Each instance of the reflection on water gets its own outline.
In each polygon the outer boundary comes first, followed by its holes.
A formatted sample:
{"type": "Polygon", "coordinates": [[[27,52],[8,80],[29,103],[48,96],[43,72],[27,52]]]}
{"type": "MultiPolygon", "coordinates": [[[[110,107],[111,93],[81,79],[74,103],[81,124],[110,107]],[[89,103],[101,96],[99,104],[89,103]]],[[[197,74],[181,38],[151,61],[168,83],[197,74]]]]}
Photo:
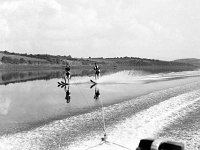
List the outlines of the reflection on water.
{"type": "MultiPolygon", "coordinates": [[[[10,83],[24,82],[28,81],[39,80],[47,80],[55,78],[60,78],[64,76],[65,74],[64,70],[34,70],[32,71],[1,71],[0,74],[0,85],[6,85],[10,83]]],[[[91,69],[74,69],[70,71],[72,72],[71,73],[72,77],[79,76],[90,76],[94,74],[94,71],[91,69]]],[[[115,71],[116,72],[117,70],[108,69],[104,69],[103,71],[102,69],[102,74],[115,71]]]]}
{"type": "MultiPolygon", "coordinates": [[[[71,98],[70,83],[66,83],[66,80],[64,80],[65,82],[62,81],[58,82],[58,86],[56,87],[61,87],[59,88],[64,89],[65,95],[66,103],[70,103],[71,98]]],[[[100,98],[100,92],[99,88],[95,82],[91,87],[90,85],[90,88],[91,90],[94,86],[94,99],[97,100],[100,98]]]]}
{"type": "Polygon", "coordinates": [[[66,77],[65,75],[64,80],[66,82],[60,81],[62,82],[58,82],[58,87],[64,88],[65,93],[66,93],[65,97],[66,101],[66,103],[70,103],[71,95],[69,83],[69,79],[67,84],[66,81],[66,77]]]}
{"type": "Polygon", "coordinates": [[[99,99],[100,95],[100,91],[98,85],[97,87],[97,83],[93,83],[93,84],[90,88],[91,90],[94,86],[95,88],[94,99],[97,100],[99,99]]]}
{"type": "MultiPolygon", "coordinates": [[[[60,78],[64,76],[65,75],[64,70],[36,70],[34,71],[6,71],[0,72],[0,85],[6,85],[10,83],[24,82],[28,81],[39,80],[47,80],[55,78],[60,78]]],[[[73,70],[72,71],[72,77],[77,76],[82,76],[91,75],[94,73],[90,70],[83,70],[75,69],[73,70]]]]}
{"type": "Polygon", "coordinates": [[[97,100],[100,98],[100,91],[96,84],[94,84],[95,88],[95,90],[94,99],[97,100]]]}
{"type": "MultiPolygon", "coordinates": [[[[24,71],[11,71],[5,70],[7,71],[1,71],[0,74],[0,85],[4,84],[5,85],[12,83],[23,82],[35,80],[47,80],[55,78],[60,78],[64,76],[64,70],[42,70],[24,71]]],[[[148,67],[139,68],[135,68],[136,73],[137,72],[142,72],[142,74],[146,73],[147,74],[153,74],[163,72],[169,72],[173,70],[172,69],[168,68],[164,68],[164,70],[161,66],[161,68],[148,67]]],[[[71,72],[72,77],[77,76],[90,76],[94,75],[94,70],[92,69],[72,69],[71,72]]],[[[116,68],[102,68],[101,73],[103,75],[109,74],[121,71],[133,69],[134,68],[126,67],[118,67],[116,68]]],[[[172,71],[174,72],[182,71],[177,69],[172,71]]]]}
{"type": "Polygon", "coordinates": [[[65,89],[66,96],[65,97],[67,103],[69,103],[71,98],[71,94],[70,89],[68,84],[67,88],[66,89],[66,85],[64,89],[65,89]]]}
{"type": "Polygon", "coordinates": [[[71,95],[70,88],[69,84],[67,84],[61,81],[62,82],[58,82],[58,87],[64,88],[65,95],[66,103],[70,103],[71,95]]]}
{"type": "Polygon", "coordinates": [[[47,70],[45,71],[28,71],[16,72],[18,71],[12,72],[1,72],[0,75],[0,84],[2,84],[6,85],[10,83],[22,82],[34,80],[48,80],[54,78],[58,78],[62,76],[62,71],[51,71],[47,70]]]}

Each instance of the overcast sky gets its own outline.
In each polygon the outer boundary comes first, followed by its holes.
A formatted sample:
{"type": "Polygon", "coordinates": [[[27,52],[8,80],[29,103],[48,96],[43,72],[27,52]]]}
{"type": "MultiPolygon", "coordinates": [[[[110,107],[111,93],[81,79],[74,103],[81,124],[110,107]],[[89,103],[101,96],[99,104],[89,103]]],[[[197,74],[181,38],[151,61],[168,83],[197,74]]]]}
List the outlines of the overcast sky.
{"type": "Polygon", "coordinates": [[[43,53],[61,55],[71,55],[74,57],[116,57],[127,56],[171,60],[179,58],[186,58],[190,57],[200,58],[200,0],[0,0],[0,50],[7,50],[12,52],[33,53],[43,53]]]}

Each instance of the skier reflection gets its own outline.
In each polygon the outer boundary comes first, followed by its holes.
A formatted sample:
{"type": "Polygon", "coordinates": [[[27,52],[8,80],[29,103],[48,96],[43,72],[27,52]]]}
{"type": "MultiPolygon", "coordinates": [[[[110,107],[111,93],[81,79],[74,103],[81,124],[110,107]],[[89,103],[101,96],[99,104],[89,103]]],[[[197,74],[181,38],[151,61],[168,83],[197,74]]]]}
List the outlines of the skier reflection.
{"type": "Polygon", "coordinates": [[[65,95],[66,103],[70,103],[71,95],[70,89],[69,86],[70,85],[66,86],[65,85],[64,91],[65,89],[66,97],[65,95]],[[67,88],[66,89],[66,87],[67,87],[67,88]]]}
{"type": "Polygon", "coordinates": [[[95,85],[95,90],[94,99],[97,100],[100,98],[100,92],[98,87],[96,86],[95,85]]]}

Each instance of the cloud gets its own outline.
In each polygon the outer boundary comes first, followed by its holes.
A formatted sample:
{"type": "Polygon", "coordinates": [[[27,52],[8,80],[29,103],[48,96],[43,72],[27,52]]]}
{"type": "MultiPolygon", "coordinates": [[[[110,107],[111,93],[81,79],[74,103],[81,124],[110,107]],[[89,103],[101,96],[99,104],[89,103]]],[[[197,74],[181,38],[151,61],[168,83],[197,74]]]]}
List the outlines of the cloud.
{"type": "Polygon", "coordinates": [[[13,51],[22,50],[22,52],[27,52],[28,48],[28,53],[32,53],[34,49],[39,49],[40,45],[37,45],[39,39],[40,40],[41,39],[43,35],[43,31],[41,30],[41,26],[46,22],[52,18],[56,18],[55,17],[61,10],[61,6],[56,1],[52,0],[32,0],[28,1],[24,0],[20,0],[18,1],[14,1],[10,2],[8,1],[2,2],[2,5],[0,7],[0,25],[4,26],[3,31],[0,31],[1,37],[1,43],[3,40],[3,45],[1,48],[13,51]],[[3,19],[3,23],[1,23],[2,21],[3,19]]]}
{"type": "Polygon", "coordinates": [[[1,34],[0,39],[4,39],[8,37],[10,33],[10,31],[7,20],[2,18],[0,18],[0,36],[1,34]]]}
{"type": "Polygon", "coordinates": [[[152,29],[156,34],[160,34],[159,37],[162,37],[166,39],[179,41],[183,41],[184,39],[184,38],[179,31],[176,30],[172,31],[169,29],[163,26],[157,22],[150,21],[152,22],[148,23],[150,24],[150,26],[152,29]]]}
{"type": "Polygon", "coordinates": [[[12,50],[13,49],[22,49],[26,48],[34,50],[35,49],[45,49],[62,48],[58,45],[63,45],[64,48],[66,45],[59,42],[64,41],[69,44],[71,48],[80,49],[78,45],[85,46],[92,44],[91,48],[95,48],[96,45],[106,44],[105,41],[115,38],[126,37],[127,35],[134,38],[134,36],[140,36],[146,31],[138,31],[143,29],[137,22],[134,17],[129,15],[121,7],[122,1],[110,1],[107,5],[107,1],[98,2],[98,1],[93,2],[88,0],[82,1],[71,1],[69,0],[63,5],[54,0],[32,0],[28,1],[24,0],[20,0],[18,1],[8,2],[4,2],[0,9],[1,12],[4,12],[2,16],[7,24],[7,30],[3,29],[3,31],[8,33],[9,30],[11,34],[7,37],[8,41],[7,44],[13,46],[12,50]],[[96,2],[100,5],[98,7],[95,2],[96,2]],[[96,41],[94,44],[90,41],[96,41]],[[135,30],[136,28],[137,32],[132,32],[135,30]],[[124,16],[127,14],[127,17],[124,16]]]}
{"type": "MultiPolygon", "coordinates": [[[[56,0],[15,0],[11,1],[0,1],[0,43],[1,41],[0,49],[20,52],[33,53],[45,53],[66,55],[70,54],[75,57],[102,56],[106,57],[123,56],[155,57],[159,57],[167,50],[173,49],[173,51],[177,49],[178,52],[186,47],[190,47],[191,43],[198,42],[191,36],[198,35],[197,28],[200,23],[191,22],[192,18],[198,18],[198,13],[192,13],[192,10],[189,12],[193,15],[187,15],[187,5],[186,0],[182,2],[169,0],[160,1],[156,0],[143,0],[139,1],[127,0],[56,0]],[[157,53],[162,49],[162,53],[158,56],[157,53]],[[188,20],[187,22],[182,16],[185,16],[188,20]],[[190,44],[186,45],[186,41],[190,41],[190,44]],[[189,28],[195,26],[194,28],[189,28]],[[194,39],[193,41],[189,39],[194,39]]],[[[193,8],[188,8],[189,10],[193,8]]]]}

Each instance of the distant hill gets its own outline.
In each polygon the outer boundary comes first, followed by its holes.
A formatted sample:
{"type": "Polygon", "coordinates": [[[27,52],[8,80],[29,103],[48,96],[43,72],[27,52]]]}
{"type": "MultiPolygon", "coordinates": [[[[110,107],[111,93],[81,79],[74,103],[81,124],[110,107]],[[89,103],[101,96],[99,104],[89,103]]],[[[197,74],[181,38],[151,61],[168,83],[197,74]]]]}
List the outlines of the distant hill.
{"type": "Polygon", "coordinates": [[[8,53],[0,52],[0,60],[4,63],[12,63],[12,60],[14,64],[20,63],[25,63],[25,62],[29,63],[30,62],[35,63],[33,62],[37,63],[36,62],[44,63],[48,63],[48,61],[43,59],[31,57],[19,55],[8,53]],[[10,61],[9,59],[10,57],[10,61]],[[20,61],[21,59],[21,62],[20,61]]]}
{"type": "MultiPolygon", "coordinates": [[[[0,59],[2,63],[9,64],[61,64],[61,63],[65,64],[67,62],[63,61],[62,62],[63,57],[61,58],[58,56],[49,55],[45,54],[38,54],[34,55],[30,54],[22,54],[11,52],[13,53],[6,51],[0,51],[0,59]]],[[[66,58],[68,58],[67,55],[66,58]]],[[[68,57],[71,58],[71,57],[72,56],[68,57]]]]}
{"type": "Polygon", "coordinates": [[[63,68],[66,64],[68,64],[73,67],[82,69],[86,67],[87,68],[92,69],[95,63],[97,63],[102,69],[111,67],[112,68],[126,68],[137,69],[155,72],[172,71],[179,71],[192,70],[197,69],[200,65],[197,65],[197,63],[191,63],[193,62],[197,62],[196,60],[194,61],[194,60],[189,63],[188,64],[189,61],[178,60],[172,61],[165,61],[152,59],[133,57],[125,57],[105,58],[101,57],[97,58],[74,58],[69,55],[67,56],[54,55],[44,54],[23,54],[5,51],[0,51],[0,69],[5,70],[28,70],[43,69],[41,70],[48,69],[59,69],[63,68]]]}
{"type": "Polygon", "coordinates": [[[38,69],[42,70],[47,69],[59,69],[63,68],[66,64],[68,64],[74,68],[79,68],[79,67],[83,68],[92,66],[96,63],[97,63],[101,66],[107,64],[111,64],[108,62],[104,61],[104,59],[98,60],[86,58],[74,58],[69,55],[67,56],[54,55],[44,54],[24,54],[11,52],[5,51],[0,51],[0,69],[3,70],[34,70],[38,69]]]}
{"type": "Polygon", "coordinates": [[[174,60],[174,62],[185,63],[190,64],[195,66],[200,67],[200,59],[192,58],[188,58],[184,59],[180,59],[174,60]]]}
{"type": "Polygon", "coordinates": [[[0,64],[10,64],[17,65],[15,64],[22,65],[37,65],[42,66],[46,65],[47,66],[60,66],[68,64],[72,65],[70,66],[87,65],[95,62],[91,61],[93,60],[90,61],[86,59],[78,58],[72,58],[70,55],[66,56],[55,55],[43,54],[23,54],[11,52],[5,51],[0,51],[0,64]]]}

